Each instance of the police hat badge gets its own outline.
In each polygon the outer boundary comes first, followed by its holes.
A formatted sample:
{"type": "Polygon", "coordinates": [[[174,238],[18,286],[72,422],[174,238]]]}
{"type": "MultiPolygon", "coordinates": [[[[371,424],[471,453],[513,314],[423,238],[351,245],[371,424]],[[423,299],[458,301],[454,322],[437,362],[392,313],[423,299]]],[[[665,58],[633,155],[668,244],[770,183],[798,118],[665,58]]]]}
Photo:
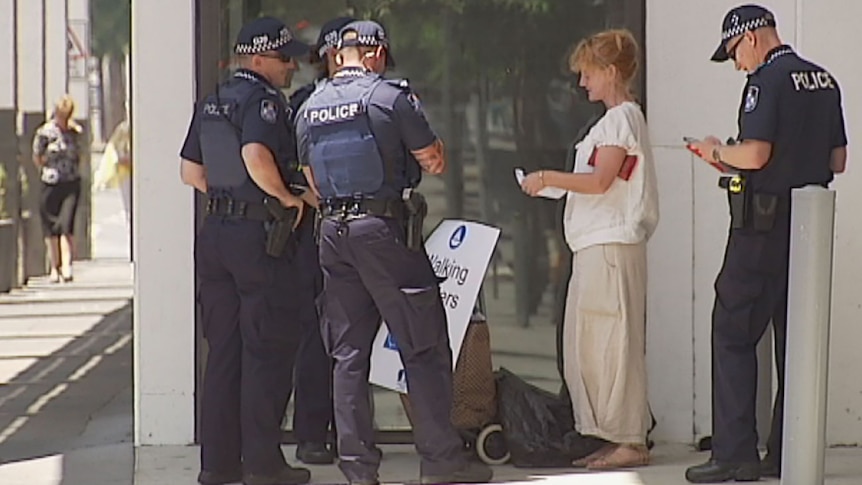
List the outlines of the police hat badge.
{"type": "Polygon", "coordinates": [[[261,101],[260,112],[260,117],[265,121],[272,124],[276,123],[278,112],[275,103],[271,100],[265,99],[261,101]]]}

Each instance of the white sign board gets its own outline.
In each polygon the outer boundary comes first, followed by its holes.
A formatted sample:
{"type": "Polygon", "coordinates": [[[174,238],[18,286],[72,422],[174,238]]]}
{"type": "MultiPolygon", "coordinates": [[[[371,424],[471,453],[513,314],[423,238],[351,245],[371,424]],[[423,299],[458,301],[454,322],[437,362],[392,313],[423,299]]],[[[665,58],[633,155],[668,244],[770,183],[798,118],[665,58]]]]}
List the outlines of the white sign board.
{"type": "MultiPolygon", "coordinates": [[[[500,229],[479,223],[459,220],[444,220],[427,239],[425,247],[436,275],[447,278],[439,287],[448,323],[448,330],[454,365],[457,359],[487,268],[500,234],[500,229]]],[[[403,393],[407,392],[404,368],[397,347],[386,326],[382,324],[374,342],[371,358],[370,383],[403,393]]]]}
{"type": "Polygon", "coordinates": [[[70,79],[83,80],[87,80],[87,59],[89,55],[89,22],[85,20],[69,20],[67,28],[67,61],[68,75],[70,79]]]}

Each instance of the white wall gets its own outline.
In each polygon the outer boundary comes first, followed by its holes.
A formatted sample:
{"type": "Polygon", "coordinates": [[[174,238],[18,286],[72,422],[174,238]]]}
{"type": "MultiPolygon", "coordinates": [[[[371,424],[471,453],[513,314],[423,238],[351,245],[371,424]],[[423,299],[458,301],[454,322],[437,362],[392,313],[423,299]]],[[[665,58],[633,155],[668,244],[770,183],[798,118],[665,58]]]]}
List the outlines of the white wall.
{"type": "MultiPolygon", "coordinates": [[[[52,111],[54,104],[62,95],[68,92],[67,77],[67,37],[66,33],[67,17],[67,0],[46,0],[44,14],[45,38],[45,83],[44,102],[49,111],[52,111]]],[[[80,104],[83,100],[75,98],[77,106],[76,115],[86,112],[85,105],[80,104]]]]}
{"type": "Polygon", "coordinates": [[[833,187],[837,190],[836,225],[836,240],[834,260],[832,324],[827,429],[828,444],[862,444],[862,380],[859,375],[862,368],[862,352],[858,351],[862,343],[862,293],[860,289],[862,270],[862,220],[858,212],[862,202],[862,168],[854,154],[859,153],[862,140],[857,135],[862,124],[862,60],[857,51],[862,42],[862,32],[857,21],[862,13],[862,2],[849,2],[845,0],[800,0],[800,34],[797,42],[800,54],[825,67],[836,77],[842,87],[850,153],[847,173],[839,176],[833,187]]]}
{"type": "MultiPolygon", "coordinates": [[[[86,55],[89,55],[91,30],[90,27],[90,0],[67,0],[67,23],[77,32],[77,39],[81,44],[86,55]]],[[[80,118],[89,118],[89,87],[87,77],[70,77],[67,70],[67,90],[74,98],[78,105],[77,116],[80,118]]],[[[66,29],[63,29],[64,41],[69,37],[66,29]]],[[[68,70],[68,63],[66,60],[66,65],[68,70]]],[[[65,49],[64,56],[67,56],[65,49]]]]}
{"type": "Polygon", "coordinates": [[[43,72],[42,63],[43,49],[42,30],[43,26],[42,1],[16,0],[18,12],[17,23],[18,49],[18,98],[19,112],[40,112],[44,110],[43,97],[43,72]]]}
{"type": "MultiPolygon", "coordinates": [[[[700,1],[666,0],[648,3],[646,36],[648,117],[660,183],[662,220],[650,246],[649,319],[648,352],[651,404],[660,423],[655,436],[660,440],[688,442],[711,433],[710,324],[714,294],[713,285],[723,256],[728,220],[725,193],[717,188],[718,173],[690,155],[684,147],[681,137],[713,135],[723,139],[736,134],[736,115],[746,75],[735,72],[731,63],[717,64],[708,60],[720,40],[720,26],[724,13],[741,2],[726,0],[700,1]]],[[[854,443],[862,441],[862,383],[852,372],[862,367],[862,354],[855,350],[862,338],[862,303],[854,286],[853,275],[862,274],[862,259],[852,253],[861,250],[862,220],[840,216],[850,207],[862,204],[858,188],[862,182],[852,169],[838,182],[838,215],[828,443],[854,443]]],[[[854,121],[862,115],[857,87],[862,85],[862,62],[846,53],[849,46],[862,45],[862,32],[853,23],[854,13],[862,13],[862,3],[837,0],[771,0],[759,2],[775,12],[783,41],[798,46],[801,53],[830,68],[845,88],[845,110],[851,138],[854,121]]]]}
{"type": "Polygon", "coordinates": [[[13,14],[15,0],[0,0],[0,109],[9,109],[15,107],[15,94],[14,90],[15,86],[14,51],[14,36],[15,18],[13,14]]]}
{"type": "Polygon", "coordinates": [[[195,362],[193,240],[193,192],[179,181],[178,153],[187,129],[194,98],[195,60],[195,0],[132,0],[132,113],[134,173],[134,228],[135,291],[134,310],[135,362],[135,445],[188,444],[194,441],[194,378],[195,362]]]}

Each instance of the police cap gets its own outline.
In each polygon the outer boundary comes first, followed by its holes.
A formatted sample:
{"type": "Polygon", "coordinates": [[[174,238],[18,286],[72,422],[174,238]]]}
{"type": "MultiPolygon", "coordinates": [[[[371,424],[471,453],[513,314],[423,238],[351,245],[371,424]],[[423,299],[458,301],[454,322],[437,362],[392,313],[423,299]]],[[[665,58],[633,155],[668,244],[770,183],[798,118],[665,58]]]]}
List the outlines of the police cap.
{"type": "Polygon", "coordinates": [[[763,7],[758,5],[747,4],[736,7],[729,11],[724,18],[722,25],[721,41],[711,60],[717,62],[723,62],[728,60],[727,41],[746,32],[765,27],[776,27],[775,17],[770,11],[763,7]]]}
{"type": "Polygon", "coordinates": [[[374,47],[381,46],[386,49],[387,57],[387,66],[392,68],[395,64],[394,59],[391,54],[390,44],[384,28],[376,22],[369,20],[358,20],[348,24],[341,29],[337,48],[340,49],[347,47],[374,47]]]}
{"type": "Polygon", "coordinates": [[[318,58],[322,59],[330,48],[338,48],[339,34],[342,28],[356,20],[351,17],[339,17],[328,21],[322,26],[315,46],[315,51],[318,58]]]}
{"type": "Polygon", "coordinates": [[[252,55],[270,51],[275,51],[286,57],[294,58],[303,56],[309,52],[310,46],[296,39],[288,27],[281,21],[272,17],[262,17],[253,20],[242,27],[238,35],[234,50],[237,55],[252,55]]]}

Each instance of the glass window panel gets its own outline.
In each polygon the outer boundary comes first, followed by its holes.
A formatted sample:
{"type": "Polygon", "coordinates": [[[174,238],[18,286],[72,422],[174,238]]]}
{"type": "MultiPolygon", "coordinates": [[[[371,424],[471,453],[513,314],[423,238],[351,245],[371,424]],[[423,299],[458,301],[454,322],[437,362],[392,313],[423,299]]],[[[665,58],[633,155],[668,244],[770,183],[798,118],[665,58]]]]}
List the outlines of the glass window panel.
{"type": "MultiPolygon", "coordinates": [[[[588,102],[576,76],[567,70],[567,56],[572,46],[587,35],[609,27],[628,27],[640,42],[643,67],[645,0],[221,0],[221,76],[228,72],[232,44],[242,23],[261,14],[283,18],[303,40],[314,43],[320,24],[333,17],[346,14],[379,20],[388,31],[397,65],[387,76],[408,78],[421,99],[429,119],[446,144],[450,166],[444,177],[425,176],[420,188],[430,203],[427,230],[446,217],[473,219],[500,227],[503,234],[483,285],[484,305],[491,331],[494,367],[505,367],[541,387],[556,392],[561,385],[556,360],[556,328],[561,317],[572,257],[562,237],[561,202],[524,197],[514,180],[513,169],[566,168],[566,152],[580,129],[604,108],[588,102]]],[[[374,390],[376,426],[383,431],[410,427],[396,393],[378,389],[374,390]]],[[[304,63],[286,94],[314,79],[316,70],[304,63]]],[[[642,104],[644,90],[642,70],[635,88],[642,104]]]]}

